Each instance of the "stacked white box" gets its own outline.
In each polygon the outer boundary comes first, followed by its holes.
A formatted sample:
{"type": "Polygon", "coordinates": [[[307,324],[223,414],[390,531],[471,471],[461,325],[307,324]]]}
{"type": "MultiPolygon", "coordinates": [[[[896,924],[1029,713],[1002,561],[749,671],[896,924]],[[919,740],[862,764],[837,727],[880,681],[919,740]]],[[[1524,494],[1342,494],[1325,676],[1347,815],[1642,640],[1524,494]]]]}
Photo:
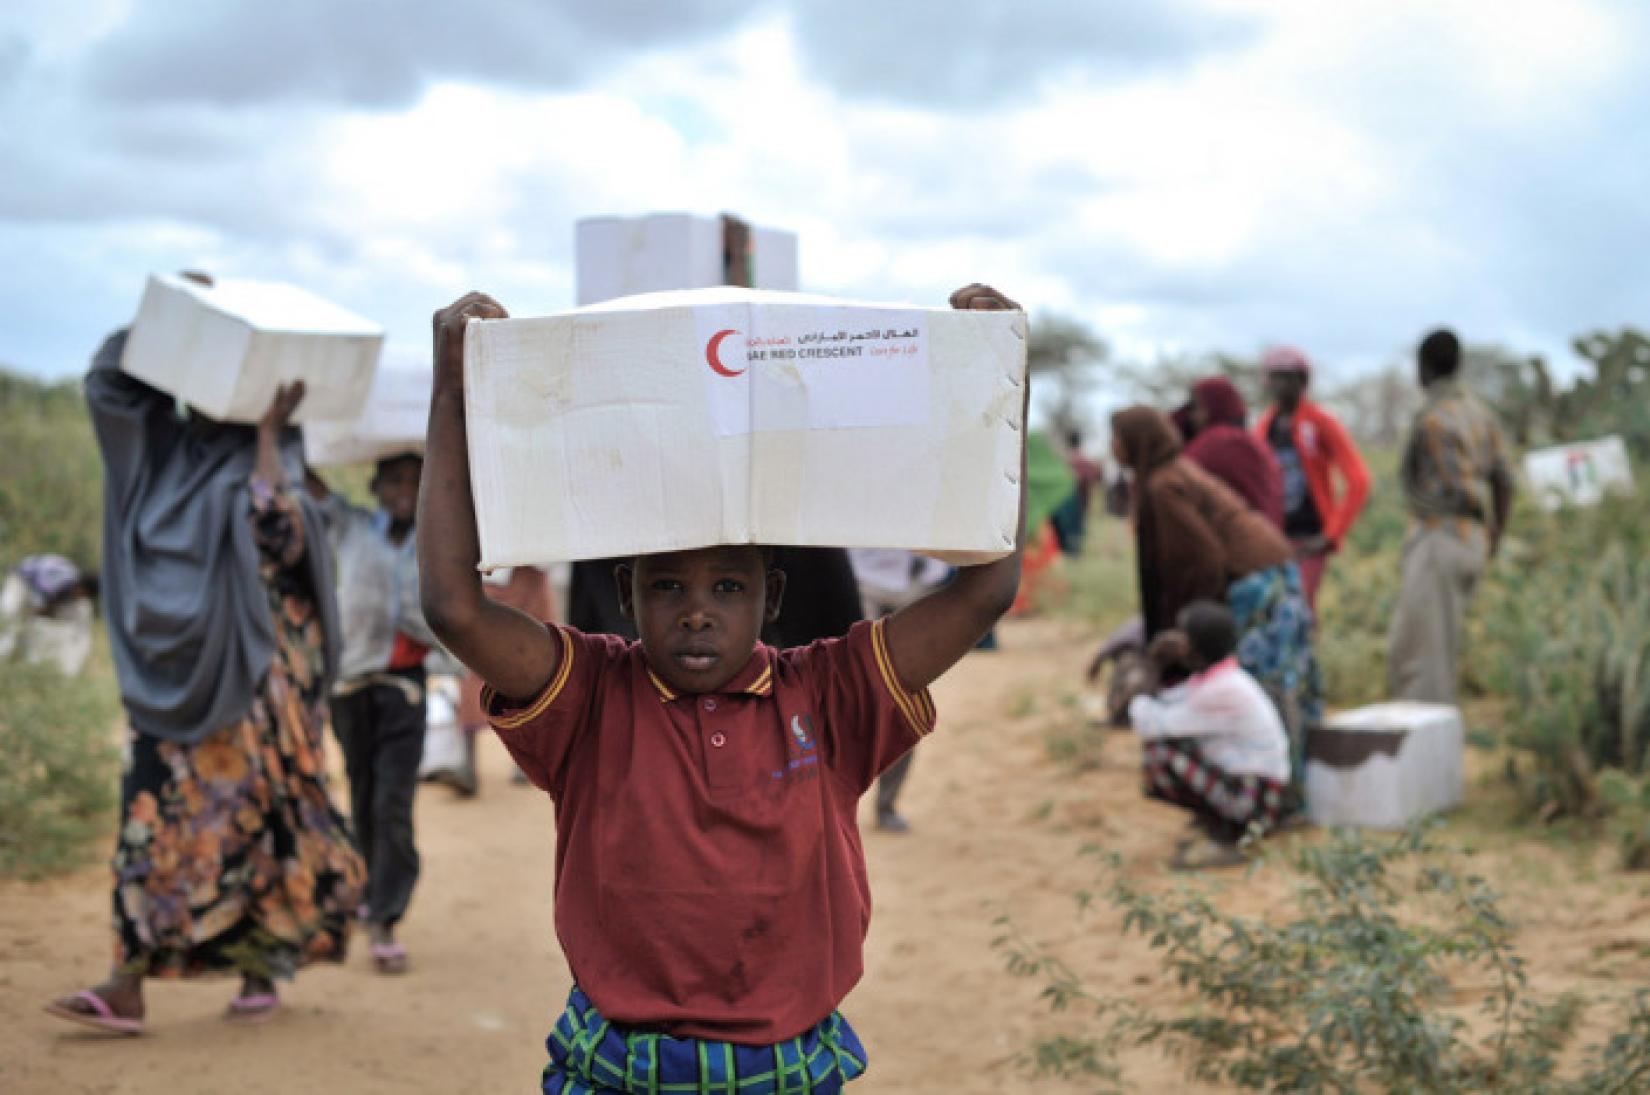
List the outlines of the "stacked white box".
{"type": "Polygon", "coordinates": [[[1465,734],[1460,712],[1453,706],[1403,702],[1380,704],[1336,715],[1308,736],[1305,782],[1308,815],[1316,825],[1400,829],[1420,815],[1456,808],[1463,799],[1465,734]]]}
{"type": "Polygon", "coordinates": [[[427,354],[386,354],[373,379],[366,405],[359,417],[350,422],[318,421],[304,427],[306,457],[313,466],[328,466],[372,462],[400,454],[424,452],[431,398],[432,370],[427,354]]]}
{"type": "Polygon", "coordinates": [[[1021,313],[958,312],[740,289],[710,289],[648,295],[543,318],[471,323],[465,345],[469,446],[483,565],[489,567],[656,552],[730,543],[906,548],[964,564],[1002,557],[1015,543],[1025,382],[1025,319],[1021,313]]]}
{"type": "Polygon", "coordinates": [[[281,283],[221,279],[209,288],[182,277],[155,275],[150,278],[123,352],[122,369],[219,421],[256,422],[268,408],[279,385],[302,379],[308,389],[294,417],[298,421],[356,418],[364,407],[383,340],[383,328],[304,290],[281,283]]]}
{"type": "MultiPolygon", "coordinates": [[[[665,291],[723,286],[728,278],[724,265],[724,223],[722,218],[668,213],[636,217],[601,217],[581,219],[576,226],[577,305],[584,306],[626,296],[665,291]]],[[[797,237],[793,233],[754,226],[750,230],[752,288],[792,292],[798,289],[797,237]]]]}
{"type": "Polygon", "coordinates": [[[1524,460],[1524,473],[1531,490],[1544,509],[1554,512],[1566,505],[1587,506],[1599,504],[1609,493],[1631,494],[1634,489],[1632,466],[1622,437],[1613,435],[1595,440],[1551,447],[1526,453],[1524,460]]]}

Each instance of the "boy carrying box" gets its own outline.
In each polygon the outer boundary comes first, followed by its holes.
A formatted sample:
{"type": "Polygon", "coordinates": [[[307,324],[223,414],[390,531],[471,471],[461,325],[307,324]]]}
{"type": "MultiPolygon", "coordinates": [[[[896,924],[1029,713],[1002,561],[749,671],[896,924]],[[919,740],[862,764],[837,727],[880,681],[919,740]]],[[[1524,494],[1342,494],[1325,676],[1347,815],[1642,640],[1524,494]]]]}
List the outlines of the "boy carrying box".
{"type": "MultiPolygon", "coordinates": [[[[883,620],[857,624],[846,637],[779,652],[757,642],[763,624],[776,618],[787,581],[764,546],[732,545],[638,557],[616,568],[621,608],[639,629],[637,644],[543,623],[488,599],[483,593],[468,459],[463,380],[463,332],[468,321],[506,318],[503,307],[474,292],[434,316],[436,371],[418,530],[424,612],[439,640],[484,680],[487,715],[523,771],[554,799],[557,819],[555,927],[576,982],[566,1009],[549,1038],[545,1092],[694,1090],[830,1093],[865,1071],[865,1050],[836,1007],[859,979],[871,904],[855,806],[877,777],[935,727],[935,711],[926,688],[968,652],[1010,606],[1019,583],[1020,549],[990,564],[963,568],[953,583],[883,620]]],[[[977,283],[951,295],[954,309],[1016,310],[1017,304],[977,283]]]]}

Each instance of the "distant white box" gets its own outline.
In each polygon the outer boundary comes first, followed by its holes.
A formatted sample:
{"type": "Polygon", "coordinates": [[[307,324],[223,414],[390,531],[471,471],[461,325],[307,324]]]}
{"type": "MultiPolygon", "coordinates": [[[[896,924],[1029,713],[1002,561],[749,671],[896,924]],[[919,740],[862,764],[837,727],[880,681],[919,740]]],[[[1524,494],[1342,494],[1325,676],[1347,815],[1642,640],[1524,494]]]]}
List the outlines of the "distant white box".
{"type": "MultiPolygon", "coordinates": [[[[576,226],[577,305],[583,306],[631,295],[725,285],[723,218],[669,213],[634,217],[601,217],[581,219],[576,226]]],[[[754,288],[792,292],[799,288],[797,236],[787,231],[751,226],[751,278],[754,288]]]]}
{"type": "Polygon", "coordinates": [[[298,421],[357,418],[364,406],[383,341],[383,328],[304,290],[280,283],[224,279],[209,287],[170,274],[151,276],[124,349],[122,369],[220,421],[256,422],[268,408],[278,385],[302,378],[308,391],[294,418],[298,421]]]}
{"type": "Polygon", "coordinates": [[[465,343],[468,436],[483,566],[491,567],[647,553],[727,543],[906,548],[964,564],[1000,557],[1013,548],[1017,521],[1026,352],[1024,315],[874,304],[744,289],[710,289],[648,295],[543,318],[472,322],[465,343]]]}
{"type": "Polygon", "coordinates": [[[1420,815],[1452,809],[1462,803],[1464,783],[1463,757],[1465,733],[1459,710],[1452,706],[1414,703],[1386,703],[1338,714],[1308,735],[1305,783],[1308,814],[1315,825],[1399,829],[1420,815]]]}
{"type": "Polygon", "coordinates": [[[307,460],[314,466],[329,466],[373,462],[404,453],[423,454],[430,410],[432,371],[427,355],[387,354],[376,371],[362,415],[350,422],[318,421],[303,428],[307,460]]]}
{"type": "Polygon", "coordinates": [[[1530,452],[1524,458],[1525,476],[1543,507],[1550,511],[1569,505],[1595,505],[1611,492],[1631,493],[1634,489],[1634,481],[1626,447],[1620,436],[1610,436],[1597,440],[1563,445],[1530,452]]]}

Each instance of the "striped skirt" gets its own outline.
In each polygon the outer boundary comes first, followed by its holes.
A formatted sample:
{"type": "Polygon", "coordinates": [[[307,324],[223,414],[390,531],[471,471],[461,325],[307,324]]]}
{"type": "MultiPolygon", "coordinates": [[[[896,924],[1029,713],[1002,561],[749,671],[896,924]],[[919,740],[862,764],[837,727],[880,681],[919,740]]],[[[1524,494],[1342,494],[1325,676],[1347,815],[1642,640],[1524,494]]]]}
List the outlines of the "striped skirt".
{"type": "Polygon", "coordinates": [[[1180,739],[1164,739],[1147,742],[1143,751],[1145,790],[1147,796],[1190,809],[1207,823],[1212,835],[1234,843],[1256,825],[1263,835],[1276,827],[1286,808],[1288,784],[1259,775],[1228,773],[1206,759],[1194,741],[1180,739]]]}
{"type": "Polygon", "coordinates": [[[642,1031],[626,1031],[610,1024],[578,987],[573,988],[566,1008],[546,1042],[551,1059],[542,1076],[545,1095],[699,1095],[831,1095],[864,1072],[867,1065],[864,1049],[848,1022],[837,1012],[797,1037],[774,1045],[754,1046],[686,1038],[642,1031]]]}

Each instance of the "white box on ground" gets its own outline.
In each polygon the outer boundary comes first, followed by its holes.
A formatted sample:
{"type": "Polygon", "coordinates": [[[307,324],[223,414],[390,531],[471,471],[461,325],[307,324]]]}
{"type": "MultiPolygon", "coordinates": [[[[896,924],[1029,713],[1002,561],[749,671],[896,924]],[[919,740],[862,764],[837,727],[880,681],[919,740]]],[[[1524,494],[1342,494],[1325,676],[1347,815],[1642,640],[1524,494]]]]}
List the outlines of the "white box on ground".
{"type": "Polygon", "coordinates": [[[1552,512],[1566,505],[1596,505],[1610,492],[1632,493],[1634,481],[1626,447],[1620,436],[1609,436],[1601,439],[1552,447],[1527,453],[1524,459],[1524,471],[1531,488],[1544,508],[1552,512]]]}
{"type": "MultiPolygon", "coordinates": [[[[635,217],[600,217],[580,219],[575,228],[576,272],[576,303],[583,306],[631,295],[727,285],[725,264],[723,219],[676,212],[635,217]]],[[[750,226],[751,280],[753,288],[793,292],[799,288],[797,236],[787,231],[750,226]]]]}
{"type": "Polygon", "coordinates": [[[176,397],[210,417],[223,421],[256,422],[268,407],[279,384],[302,379],[308,392],[294,417],[298,421],[356,418],[365,404],[383,339],[383,328],[298,287],[278,283],[224,279],[208,287],[178,276],[152,275],[125,345],[122,370],[176,397]]]}
{"type": "Polygon", "coordinates": [[[1026,359],[1026,318],[1019,312],[970,312],[877,304],[745,289],[709,289],[647,295],[542,318],[472,322],[465,338],[466,400],[471,467],[483,566],[494,567],[678,550],[724,543],[905,548],[959,563],[984,562],[1011,551],[1016,535],[1026,359]]]}
{"type": "Polygon", "coordinates": [[[358,419],[348,422],[318,421],[303,427],[306,457],[313,466],[329,466],[373,462],[404,453],[424,453],[430,406],[433,371],[427,355],[405,355],[386,353],[374,376],[365,407],[358,419]]]}
{"type": "Polygon", "coordinates": [[[1446,705],[1396,702],[1380,704],[1333,716],[1308,735],[1305,783],[1308,815],[1319,826],[1352,826],[1398,830],[1420,815],[1452,809],[1463,801],[1465,733],[1459,709],[1446,705]]]}

